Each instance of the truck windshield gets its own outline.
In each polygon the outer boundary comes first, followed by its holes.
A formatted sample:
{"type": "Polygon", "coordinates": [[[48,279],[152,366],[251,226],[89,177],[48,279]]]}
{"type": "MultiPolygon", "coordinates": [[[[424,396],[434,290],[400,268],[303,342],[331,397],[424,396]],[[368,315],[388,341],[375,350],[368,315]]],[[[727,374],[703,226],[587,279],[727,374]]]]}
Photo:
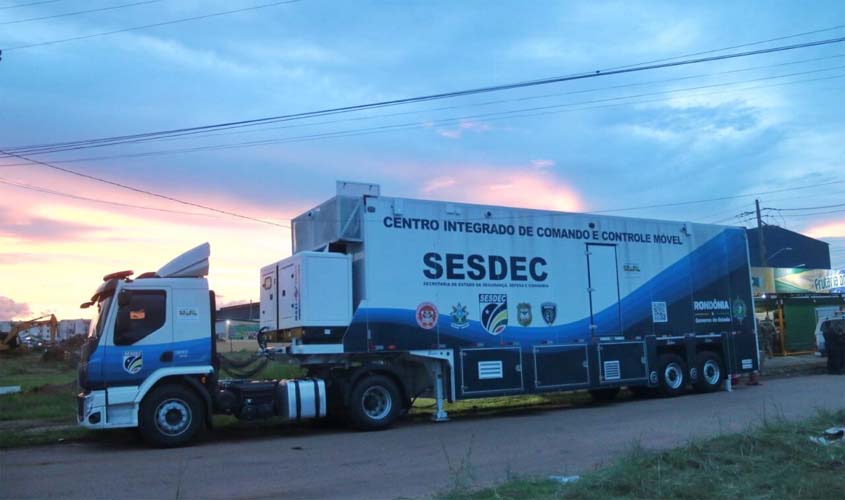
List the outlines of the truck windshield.
{"type": "Polygon", "coordinates": [[[94,339],[98,340],[100,337],[105,324],[105,318],[108,313],[113,296],[113,293],[104,297],[100,297],[97,304],[98,310],[98,314],[92,321],[89,328],[88,339],[94,339]]]}

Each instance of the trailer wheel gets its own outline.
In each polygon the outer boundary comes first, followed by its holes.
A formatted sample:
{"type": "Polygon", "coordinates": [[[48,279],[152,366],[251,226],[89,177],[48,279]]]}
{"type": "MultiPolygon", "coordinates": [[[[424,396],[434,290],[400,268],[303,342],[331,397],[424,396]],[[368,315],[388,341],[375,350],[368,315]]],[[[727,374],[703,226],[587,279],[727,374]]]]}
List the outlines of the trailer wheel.
{"type": "Polygon", "coordinates": [[[181,385],[164,385],[154,389],[143,400],[139,413],[139,430],[146,441],[154,446],[165,447],[173,447],[185,445],[196,437],[204,424],[204,406],[196,395],[188,388],[181,385]]]}
{"type": "Polygon", "coordinates": [[[697,354],[696,365],[699,375],[698,381],[694,385],[695,390],[702,393],[707,393],[716,391],[720,389],[724,382],[724,367],[720,354],[710,351],[703,351],[697,354]]]}
{"type": "Polygon", "coordinates": [[[659,392],[665,396],[677,396],[684,393],[687,382],[687,368],[681,357],[667,352],[660,357],[659,370],[658,374],[659,380],[659,392]]]}
{"type": "Polygon", "coordinates": [[[596,389],[589,390],[590,395],[595,401],[602,402],[608,402],[614,400],[620,391],[620,387],[612,387],[614,388],[596,389]]]}
{"type": "Polygon", "coordinates": [[[371,375],[363,378],[355,385],[350,395],[347,411],[352,424],[360,430],[379,430],[389,427],[398,417],[402,409],[400,392],[393,380],[382,375],[371,375]]]}

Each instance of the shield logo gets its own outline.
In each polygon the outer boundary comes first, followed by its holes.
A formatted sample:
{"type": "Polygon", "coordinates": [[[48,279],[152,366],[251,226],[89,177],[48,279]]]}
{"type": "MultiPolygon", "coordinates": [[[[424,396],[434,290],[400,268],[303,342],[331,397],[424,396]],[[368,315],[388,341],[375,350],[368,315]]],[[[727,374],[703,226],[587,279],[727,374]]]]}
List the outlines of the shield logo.
{"type": "Polygon", "coordinates": [[[551,302],[546,302],[541,304],[541,313],[543,318],[547,325],[551,325],[555,322],[556,316],[556,304],[551,302]]]}
{"type": "Polygon", "coordinates": [[[136,374],[142,370],[143,366],[143,353],[140,351],[125,351],[123,354],[123,368],[127,373],[132,374],[136,374]]]}
{"type": "Polygon", "coordinates": [[[481,312],[481,321],[482,325],[487,332],[493,335],[501,334],[508,325],[507,294],[479,294],[479,305],[481,312]]]}
{"type": "Polygon", "coordinates": [[[732,312],[735,319],[741,323],[747,315],[747,307],[744,301],[740,298],[736,297],[732,304],[732,312]]]}
{"type": "Polygon", "coordinates": [[[452,307],[452,311],[451,315],[452,321],[451,326],[456,329],[463,329],[469,327],[468,314],[467,310],[467,306],[463,305],[459,302],[458,304],[452,307]]]}
{"type": "Polygon", "coordinates": [[[532,320],[531,305],[528,303],[517,303],[517,318],[520,325],[525,327],[531,324],[532,320]]]}
{"type": "Polygon", "coordinates": [[[419,326],[424,329],[429,330],[433,329],[437,324],[439,315],[436,306],[429,302],[424,302],[419,305],[416,311],[416,319],[419,326]]]}

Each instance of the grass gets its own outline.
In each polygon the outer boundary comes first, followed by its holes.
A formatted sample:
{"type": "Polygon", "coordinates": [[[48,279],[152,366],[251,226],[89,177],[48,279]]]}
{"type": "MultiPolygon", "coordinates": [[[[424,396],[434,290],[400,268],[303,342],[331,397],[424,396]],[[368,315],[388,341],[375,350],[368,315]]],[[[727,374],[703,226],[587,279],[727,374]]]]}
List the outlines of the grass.
{"type": "Polygon", "coordinates": [[[21,386],[23,392],[47,385],[60,385],[74,382],[76,378],[76,369],[64,363],[41,361],[41,354],[31,353],[21,354],[15,353],[0,356],[0,386],[21,386]]]}
{"type": "Polygon", "coordinates": [[[585,474],[575,483],[565,484],[542,478],[516,478],[496,487],[474,490],[459,486],[439,496],[440,500],[545,499],[690,499],[703,497],[731,499],[744,498],[840,498],[845,486],[845,444],[822,446],[811,443],[808,438],[818,435],[828,427],[845,424],[845,409],[837,412],[823,412],[814,418],[798,422],[770,421],[746,432],[692,441],[687,445],[665,451],[650,451],[639,446],[607,467],[585,474]]]}
{"type": "MultiPolygon", "coordinates": [[[[457,401],[444,404],[444,408],[450,415],[479,414],[529,408],[555,407],[555,408],[585,403],[592,401],[590,394],[584,391],[569,393],[552,393],[483,398],[457,401]]],[[[410,412],[411,415],[417,415],[430,416],[436,400],[427,398],[417,398],[410,412]]],[[[625,396],[620,394],[620,399],[625,396]]]]}
{"type": "Polygon", "coordinates": [[[40,353],[15,353],[0,356],[0,386],[21,386],[23,392],[0,396],[0,448],[55,442],[61,440],[78,438],[87,432],[83,429],[76,427],[76,372],[75,368],[63,362],[43,362],[40,353]]]}
{"type": "MultiPolygon", "coordinates": [[[[303,376],[304,372],[299,366],[295,365],[272,362],[270,362],[260,371],[249,378],[255,380],[262,380],[285,379],[295,378],[303,376]]],[[[230,353],[226,352],[221,352],[220,354],[235,361],[243,361],[249,358],[255,353],[245,350],[230,353]]],[[[239,378],[234,374],[228,373],[224,368],[221,372],[221,378],[239,378]]]]}

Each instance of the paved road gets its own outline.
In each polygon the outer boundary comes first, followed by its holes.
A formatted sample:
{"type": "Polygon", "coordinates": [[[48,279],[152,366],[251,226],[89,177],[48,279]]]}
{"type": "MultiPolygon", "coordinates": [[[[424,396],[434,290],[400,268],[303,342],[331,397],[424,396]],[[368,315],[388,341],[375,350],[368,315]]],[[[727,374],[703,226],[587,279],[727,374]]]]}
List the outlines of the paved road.
{"type": "Polygon", "coordinates": [[[845,377],[819,375],[766,381],[761,387],[740,387],[735,391],[668,399],[641,400],[563,409],[528,411],[514,414],[456,419],[450,423],[407,422],[394,429],[374,434],[338,430],[281,428],[278,436],[236,440],[214,440],[191,448],[155,451],[133,443],[80,443],[5,451],[0,454],[0,496],[7,498],[294,498],[386,498],[426,496],[450,485],[450,472],[467,463],[479,485],[502,481],[508,473],[568,475],[584,471],[626,452],[635,440],[650,448],[672,447],[690,438],[740,430],[776,414],[792,419],[812,415],[816,408],[845,408],[845,377]]]}

